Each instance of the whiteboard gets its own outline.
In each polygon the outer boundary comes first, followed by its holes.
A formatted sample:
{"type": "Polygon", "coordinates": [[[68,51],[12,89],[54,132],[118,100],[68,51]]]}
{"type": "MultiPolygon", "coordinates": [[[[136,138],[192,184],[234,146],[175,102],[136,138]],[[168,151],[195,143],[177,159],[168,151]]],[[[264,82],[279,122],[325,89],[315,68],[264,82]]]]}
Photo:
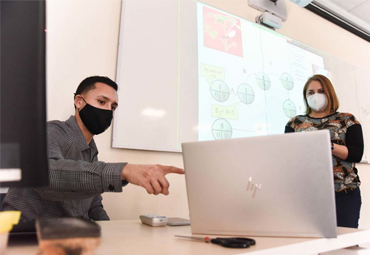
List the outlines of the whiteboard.
{"type": "Polygon", "coordinates": [[[370,125],[369,119],[370,111],[369,99],[368,98],[370,92],[369,87],[366,82],[370,80],[370,75],[368,71],[352,65],[336,58],[332,57],[333,69],[333,74],[332,81],[339,99],[340,103],[339,111],[352,113],[360,122],[362,126],[365,147],[362,162],[367,163],[369,162],[370,151],[368,146],[370,143],[369,131],[370,125]]]}
{"type": "Polygon", "coordinates": [[[357,90],[359,110],[359,116],[363,131],[365,147],[364,155],[363,160],[365,162],[370,163],[370,98],[369,100],[370,94],[370,74],[369,70],[362,69],[357,67],[354,68],[356,86],[357,90]]]}
{"type": "Polygon", "coordinates": [[[118,148],[180,152],[182,142],[224,139],[282,133],[288,120],[292,117],[305,111],[302,93],[304,84],[309,76],[318,73],[326,75],[333,81],[341,102],[340,111],[352,112],[363,124],[363,130],[369,123],[369,106],[364,95],[365,81],[370,79],[367,73],[302,43],[241,18],[204,4],[189,0],[177,1],[164,0],[157,1],[130,1],[123,1],[122,8],[117,71],[118,94],[120,107],[116,110],[113,128],[113,147],[118,148]]]}

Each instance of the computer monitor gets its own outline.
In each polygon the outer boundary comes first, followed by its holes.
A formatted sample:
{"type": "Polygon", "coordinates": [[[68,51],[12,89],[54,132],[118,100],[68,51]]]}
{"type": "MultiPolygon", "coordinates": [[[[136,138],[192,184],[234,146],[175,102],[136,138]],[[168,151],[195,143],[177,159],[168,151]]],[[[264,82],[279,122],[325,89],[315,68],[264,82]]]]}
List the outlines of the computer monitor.
{"type": "Polygon", "coordinates": [[[46,126],[46,84],[45,53],[46,47],[45,38],[45,1],[1,1],[1,94],[0,121],[1,125],[0,150],[0,187],[10,187],[43,186],[48,185],[48,170],[46,126]]]}

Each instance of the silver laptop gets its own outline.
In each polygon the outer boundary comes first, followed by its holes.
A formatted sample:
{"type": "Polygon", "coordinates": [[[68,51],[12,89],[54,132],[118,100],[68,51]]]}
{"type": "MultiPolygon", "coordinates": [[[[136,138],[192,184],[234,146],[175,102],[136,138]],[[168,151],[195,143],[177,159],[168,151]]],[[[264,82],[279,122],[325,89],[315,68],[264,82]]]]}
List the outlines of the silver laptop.
{"type": "Polygon", "coordinates": [[[306,132],[212,141],[183,143],[182,146],[192,234],[198,234],[265,236],[302,237],[323,237],[332,238],[337,236],[333,173],[329,131],[306,132]]]}

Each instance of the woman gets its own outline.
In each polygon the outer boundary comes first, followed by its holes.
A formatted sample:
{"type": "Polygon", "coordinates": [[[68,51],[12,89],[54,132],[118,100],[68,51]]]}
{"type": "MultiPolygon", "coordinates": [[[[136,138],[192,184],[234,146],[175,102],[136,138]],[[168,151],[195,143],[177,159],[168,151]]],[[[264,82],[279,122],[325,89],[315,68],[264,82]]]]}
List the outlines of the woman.
{"type": "Polygon", "coordinates": [[[285,128],[285,133],[321,130],[326,129],[330,131],[333,163],[335,194],[336,198],[337,226],[346,227],[358,228],[358,222],[360,215],[361,202],[360,185],[360,180],[355,167],[355,162],[359,162],[362,157],[364,147],[362,129],[358,120],[351,113],[343,113],[337,112],[339,105],[338,99],[332,84],[329,79],[322,75],[313,75],[306,83],[303,90],[303,94],[306,107],[306,115],[299,115],[291,119],[287,124],[285,128]]]}

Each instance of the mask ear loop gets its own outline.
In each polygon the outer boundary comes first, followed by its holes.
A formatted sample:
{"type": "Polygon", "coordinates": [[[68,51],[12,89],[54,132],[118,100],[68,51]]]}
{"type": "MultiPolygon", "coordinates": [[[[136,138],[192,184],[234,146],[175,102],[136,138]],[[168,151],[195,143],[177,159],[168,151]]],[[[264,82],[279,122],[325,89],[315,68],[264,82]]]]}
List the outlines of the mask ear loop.
{"type": "Polygon", "coordinates": [[[81,97],[86,104],[87,104],[87,103],[83,97],[81,95],[81,97]]]}
{"type": "MultiPolygon", "coordinates": [[[[73,93],[74,97],[74,99],[75,99],[77,95],[81,95],[79,94],[73,93]]],[[[81,97],[85,103],[86,104],[88,104],[82,96],[81,97]]],[[[75,105],[75,110],[77,108],[75,104],[74,107],[75,105]]],[[[81,110],[82,110],[82,109],[81,108],[81,110]]],[[[80,110],[79,109],[79,111],[80,111],[80,110]]]]}
{"type": "MultiPolygon", "coordinates": [[[[77,94],[75,93],[73,93],[74,97],[73,99],[75,100],[77,94]]],[[[77,108],[75,104],[74,105],[75,110],[77,108]]]]}
{"type": "Polygon", "coordinates": [[[330,102],[330,113],[334,113],[335,112],[333,108],[333,96],[332,95],[328,95],[327,97],[328,101],[328,105],[330,102]]]}

